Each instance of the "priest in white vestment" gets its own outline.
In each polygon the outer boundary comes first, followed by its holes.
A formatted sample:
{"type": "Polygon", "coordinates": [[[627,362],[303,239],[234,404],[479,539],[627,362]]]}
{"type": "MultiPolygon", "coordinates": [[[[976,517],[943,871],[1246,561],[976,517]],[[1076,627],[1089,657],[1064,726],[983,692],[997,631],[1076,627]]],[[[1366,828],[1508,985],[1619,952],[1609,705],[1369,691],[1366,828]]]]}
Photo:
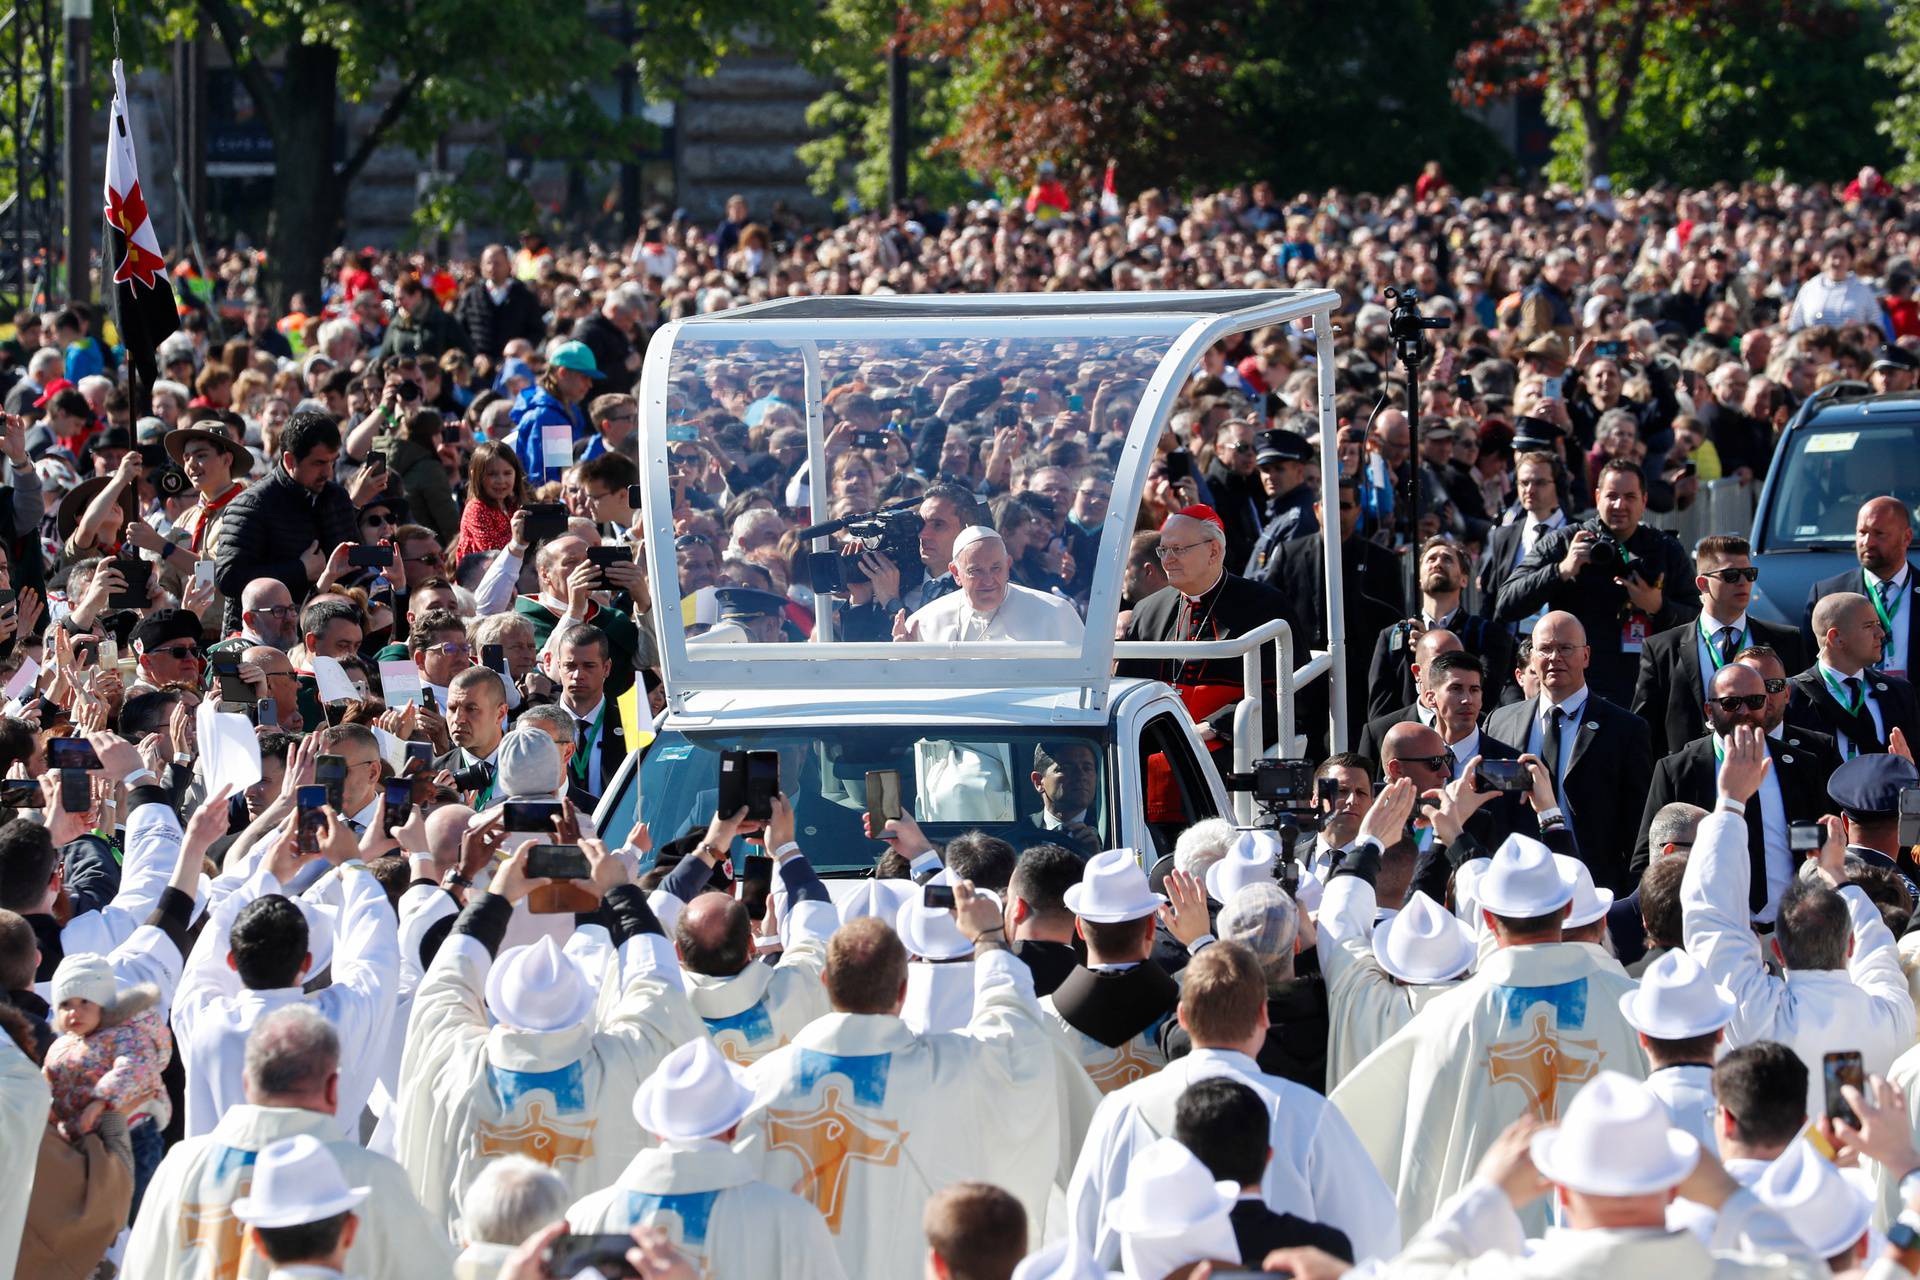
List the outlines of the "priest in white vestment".
{"type": "Polygon", "coordinates": [[[1172,1136],[1176,1105],[1190,1083],[1223,1076],[1247,1085],[1268,1105],[1272,1154],[1262,1182],[1262,1199],[1270,1209],[1336,1228],[1352,1242],[1358,1259],[1391,1257],[1401,1241],[1399,1219],[1392,1196],[1344,1116],[1316,1091],[1261,1071],[1255,1060],[1268,1028],[1265,974],[1253,953],[1234,942],[1217,942],[1201,950],[1183,972],[1183,989],[1176,1015],[1195,1047],[1157,1072],[1106,1095],[1097,1108],[1067,1191],[1070,1229],[1075,1240],[1108,1267],[1120,1265],[1123,1229],[1114,1216],[1137,1160],[1159,1140],[1172,1136]]]}
{"type": "Polygon", "coordinates": [[[309,1003],[275,1009],[256,1023],[247,1042],[246,1102],[227,1108],[209,1134],[186,1138],[170,1150],[155,1172],[129,1239],[122,1274],[142,1280],[263,1280],[272,1268],[251,1246],[233,1205],[252,1191],[257,1158],[270,1145],[308,1134],[325,1146],[349,1184],[372,1189],[347,1258],[346,1273],[362,1280],[408,1280],[449,1274],[454,1256],[446,1231],[425,1217],[400,1165],[341,1136],[335,1113],[342,1097],[339,1068],[343,1044],[331,1022],[309,1003]]]}
{"type": "Polygon", "coordinates": [[[1674,1126],[1692,1135],[1707,1151],[1718,1151],[1715,1127],[1717,1109],[1713,1086],[1714,1061],[1724,1028],[1734,1015],[1736,1003],[1731,993],[1717,984],[1687,952],[1675,949],[1660,956],[1644,971],[1639,988],[1620,997],[1621,1013],[1636,1031],[1651,1066],[1647,1086],[1663,1103],[1674,1126]]]}
{"type": "Polygon", "coordinates": [[[986,526],[971,526],[956,536],[951,569],[960,588],[906,615],[904,610],[895,619],[894,640],[941,642],[972,641],[1054,641],[1079,645],[1084,637],[1084,623],[1070,601],[1011,583],[1011,560],[1001,535],[986,526]]]}
{"type": "Polygon", "coordinates": [[[36,1172],[42,1136],[47,1125],[51,1100],[50,1086],[39,1068],[8,1034],[0,1033],[0,1179],[0,1261],[0,1274],[10,1274],[19,1256],[28,1205],[36,1172]]]}
{"type": "Polygon", "coordinates": [[[781,1276],[785,1280],[845,1280],[838,1253],[819,1211],[805,1199],[759,1180],[751,1163],[729,1146],[754,1099],[743,1068],[731,1063],[710,1041],[698,1040],[675,1049],[641,1087],[633,1105],[637,1120],[661,1144],[638,1153],[612,1186],[580,1199],[566,1214],[570,1231],[578,1233],[615,1233],[646,1225],[664,1229],[700,1273],[717,1277],[781,1276]]]}
{"type": "Polygon", "coordinates": [[[810,1200],[825,1220],[849,1277],[917,1276],[927,1251],[920,1218],[929,1196],[953,1182],[972,1179],[997,1183],[1020,1199],[1031,1223],[1042,1223],[1068,1134],[1058,1111],[1055,1052],[1033,995],[1030,971],[1008,950],[999,908],[964,883],[954,886],[959,929],[975,942],[975,989],[971,1020],[960,1032],[916,1034],[899,1017],[907,994],[907,953],[886,921],[866,917],[840,927],[829,946],[826,982],[835,1011],[807,1027],[789,1044],[748,1069],[757,1101],[741,1127],[737,1146],[766,1182],[810,1200]]]}
{"type": "Polygon", "coordinates": [[[584,841],[595,885],[612,916],[617,998],[602,1002],[579,965],[548,938],[494,958],[515,906],[545,881],[525,876],[525,847],[503,864],[485,892],[471,895],[417,992],[402,1068],[401,1116],[396,1149],[435,1230],[449,1232],[459,1215],[462,1194],[490,1159],[521,1154],[554,1168],[576,1196],[607,1186],[647,1140],[631,1113],[630,1101],[643,1080],[674,1047],[706,1035],[680,987],[677,964],[652,912],[621,861],[594,841],[584,841]]]}
{"type": "Polygon", "coordinates": [[[1417,1232],[1441,1202],[1466,1185],[1482,1155],[1510,1122],[1523,1117],[1557,1119],[1581,1085],[1605,1069],[1644,1079],[1647,1067],[1634,1032],[1619,1013],[1618,998],[1635,984],[1593,948],[1561,941],[1561,925],[1574,896],[1550,849],[1536,840],[1511,835],[1476,886],[1477,900],[1498,945],[1469,980],[1435,998],[1337,1085],[1330,1098],[1352,1124],[1399,1204],[1403,1231],[1417,1232]]]}

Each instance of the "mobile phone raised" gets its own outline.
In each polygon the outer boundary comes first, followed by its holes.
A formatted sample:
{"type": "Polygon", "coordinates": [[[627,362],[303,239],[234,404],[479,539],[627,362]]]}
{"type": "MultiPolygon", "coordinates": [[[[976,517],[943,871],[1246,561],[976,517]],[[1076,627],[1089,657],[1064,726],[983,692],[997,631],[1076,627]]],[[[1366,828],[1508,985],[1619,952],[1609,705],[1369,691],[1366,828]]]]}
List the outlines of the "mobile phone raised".
{"type": "Polygon", "coordinates": [[[1479,764],[1476,777],[1478,790],[1524,793],[1532,789],[1533,781],[1530,769],[1523,763],[1517,760],[1483,760],[1479,764]]]}
{"type": "Polygon", "coordinates": [[[321,850],[321,840],[326,827],[327,788],[323,785],[304,785],[296,790],[297,815],[296,824],[296,849],[304,855],[317,855],[321,850]]]}
{"type": "Polygon", "coordinates": [[[49,740],[47,754],[49,767],[56,769],[85,771],[101,769],[101,763],[91,743],[83,738],[54,738],[49,740]]]}
{"type": "Polygon", "coordinates": [[[875,770],[865,774],[866,802],[871,830],[877,838],[884,832],[886,821],[899,819],[902,815],[900,797],[900,773],[896,770],[875,770]]]}
{"type": "Polygon", "coordinates": [[[555,829],[552,821],[562,814],[562,803],[557,801],[508,801],[503,804],[503,824],[506,831],[513,832],[534,832],[552,834],[555,829]]]}
{"type": "Polygon", "coordinates": [[[1822,1062],[1826,1114],[1832,1119],[1858,1128],[1859,1118],[1840,1090],[1843,1086],[1850,1085],[1864,1093],[1865,1077],[1862,1052],[1858,1051],[1838,1051],[1824,1054],[1822,1062]]]}
{"type": "Polygon", "coordinates": [[[530,845],[526,850],[525,868],[528,878],[582,880],[591,878],[591,868],[584,852],[579,846],[547,843],[530,845]]]}

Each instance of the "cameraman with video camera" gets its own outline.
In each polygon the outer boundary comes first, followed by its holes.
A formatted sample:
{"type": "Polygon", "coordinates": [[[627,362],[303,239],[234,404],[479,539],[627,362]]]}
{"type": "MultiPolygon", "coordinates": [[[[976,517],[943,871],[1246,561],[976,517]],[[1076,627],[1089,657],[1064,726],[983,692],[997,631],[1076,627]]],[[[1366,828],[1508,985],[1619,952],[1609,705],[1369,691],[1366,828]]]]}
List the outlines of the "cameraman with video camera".
{"type": "Polygon", "coordinates": [[[1601,468],[1596,489],[1596,516],[1543,534],[1500,589],[1494,614],[1498,622],[1516,622],[1542,609],[1566,611],[1581,619],[1593,651],[1586,682],[1610,702],[1623,707],[1631,704],[1641,651],[1650,635],[1686,622],[1699,612],[1691,558],[1671,534],[1641,524],[1647,497],[1644,474],[1635,463],[1615,458],[1601,468]]]}
{"type": "Polygon", "coordinates": [[[901,609],[911,613],[958,588],[950,571],[954,541],[963,529],[989,520],[987,511],[967,488],[948,482],[935,482],[925,490],[917,510],[920,523],[916,538],[921,571],[909,580],[894,561],[881,550],[858,550],[857,559],[868,581],[848,584],[849,605],[840,614],[841,637],[850,641],[890,641],[893,619],[901,609]]]}

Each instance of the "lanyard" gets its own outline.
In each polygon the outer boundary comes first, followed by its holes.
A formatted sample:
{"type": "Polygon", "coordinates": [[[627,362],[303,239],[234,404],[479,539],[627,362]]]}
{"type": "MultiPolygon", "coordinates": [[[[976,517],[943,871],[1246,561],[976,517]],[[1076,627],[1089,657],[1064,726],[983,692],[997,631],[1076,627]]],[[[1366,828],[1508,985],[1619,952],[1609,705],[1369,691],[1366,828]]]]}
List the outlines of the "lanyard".
{"type": "Polygon", "coordinates": [[[579,746],[570,765],[570,771],[579,785],[586,788],[591,768],[591,756],[599,738],[607,707],[606,700],[603,699],[600,710],[587,731],[584,740],[579,746]]]}
{"type": "MultiPolygon", "coordinates": [[[[1707,650],[1715,673],[1726,664],[1717,648],[1713,636],[1708,633],[1704,625],[1704,621],[1698,621],[1697,625],[1702,639],[1707,650]]],[[[1734,649],[1736,653],[1746,647],[1747,630],[1743,628],[1736,638],[1734,649]]]]}
{"type": "Polygon", "coordinates": [[[1861,715],[1866,709],[1866,694],[1863,680],[1858,693],[1850,700],[1843,690],[1842,684],[1834,679],[1831,673],[1823,666],[1821,670],[1822,679],[1837,702],[1851,715],[1861,715]]]}
{"type": "Polygon", "coordinates": [[[1882,588],[1869,572],[1863,570],[1863,578],[1867,593],[1875,609],[1890,646],[1894,637],[1893,621],[1899,613],[1903,603],[1903,592],[1897,590],[1893,593],[1890,606],[1882,592],[1882,588]]]}

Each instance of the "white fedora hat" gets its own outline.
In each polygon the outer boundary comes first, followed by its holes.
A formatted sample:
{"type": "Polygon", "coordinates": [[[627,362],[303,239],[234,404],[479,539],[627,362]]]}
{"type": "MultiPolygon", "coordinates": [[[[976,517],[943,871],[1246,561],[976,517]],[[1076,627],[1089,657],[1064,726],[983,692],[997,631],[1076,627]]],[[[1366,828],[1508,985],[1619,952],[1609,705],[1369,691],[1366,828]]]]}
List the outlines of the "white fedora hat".
{"type": "Polygon", "coordinates": [[[1636,1196],[1664,1191],[1682,1182],[1698,1163],[1701,1145],[1693,1136],[1673,1126],[1665,1106],[1644,1084],[1615,1071],[1601,1071],[1575,1096],[1558,1126],[1534,1134],[1529,1149],[1538,1171],[1549,1180],[1574,1191],[1597,1196],[1636,1196]]]}
{"type": "Polygon", "coordinates": [[[1578,859],[1564,854],[1554,854],[1555,860],[1562,875],[1572,887],[1571,906],[1563,927],[1576,928],[1591,924],[1601,919],[1607,914],[1614,902],[1614,892],[1596,886],[1589,869],[1578,859]]]}
{"type": "Polygon", "coordinates": [[[486,1001],[498,1021],[514,1029],[537,1032],[562,1030],[581,1022],[594,1007],[595,991],[576,963],[547,936],[537,942],[508,950],[493,965],[486,982],[486,1001]]]}
{"type": "Polygon", "coordinates": [[[1539,841],[1518,835],[1508,835],[1474,885],[1474,894],[1481,907],[1495,915],[1513,919],[1526,919],[1546,915],[1568,904],[1573,896],[1573,889],[1561,873],[1551,849],[1539,841]]]}
{"type": "Polygon", "coordinates": [[[357,1207],[370,1195],[370,1187],[348,1187],[338,1164],[328,1148],[311,1134],[301,1134],[269,1145],[257,1155],[249,1194],[232,1202],[232,1216],[251,1226],[272,1229],[318,1223],[357,1207]]]}
{"type": "Polygon", "coordinates": [[[838,904],[840,923],[844,924],[860,918],[877,916],[892,925],[902,904],[921,893],[921,887],[908,879],[872,878],[858,882],[858,888],[838,904]]]}
{"type": "Polygon", "coordinates": [[[1373,951],[1378,964],[1389,975],[1405,983],[1417,985],[1433,983],[1459,976],[1471,966],[1477,951],[1472,931],[1421,891],[1414,892],[1399,912],[1376,926],[1373,935],[1373,951]]]}
{"type": "Polygon", "coordinates": [[[1724,987],[1717,985],[1696,960],[1683,950],[1675,949],[1660,956],[1645,969],[1639,986],[1619,996],[1621,1014],[1631,1027],[1653,1039],[1681,1040],[1707,1035],[1726,1026],[1737,1009],[1737,999],[1724,987]]]}
{"type": "Polygon", "coordinates": [[[1062,1239],[1030,1255],[1017,1264],[1012,1274],[1012,1280],[1106,1280],[1107,1273],[1084,1248],[1069,1239],[1062,1239]]]}
{"type": "Polygon", "coordinates": [[[1222,857],[1207,868],[1204,877],[1206,891],[1214,901],[1225,904],[1241,888],[1252,883],[1274,880],[1274,869],[1281,851],[1280,842],[1272,833],[1248,831],[1240,834],[1222,857]]]}
{"type": "Polygon", "coordinates": [[[1813,1254],[1826,1259],[1850,1249],[1870,1229],[1873,1206],[1837,1169],[1804,1140],[1796,1140],[1767,1167],[1752,1189],[1763,1203],[1775,1210],[1813,1254]]]}
{"type": "MultiPolygon", "coordinates": [[[[953,912],[949,909],[926,906],[923,893],[916,893],[901,904],[892,923],[909,955],[935,961],[957,960],[972,955],[974,945],[959,929],[953,912]]],[[[977,890],[975,895],[989,898],[999,905],[999,896],[987,890],[977,890]]]]}
{"type": "Polygon", "coordinates": [[[665,1141],[690,1141],[723,1133],[737,1125],[751,1107],[754,1095],[745,1070],[728,1061],[710,1039],[704,1037],[684,1044],[668,1055],[636,1091],[632,1112],[643,1129],[665,1141]]]}
{"type": "Polygon", "coordinates": [[[1241,1194],[1237,1183],[1216,1180],[1187,1147],[1172,1138],[1161,1138],[1142,1150],[1129,1167],[1126,1189],[1111,1206],[1109,1221],[1115,1229],[1126,1234],[1146,1236],[1178,1236],[1228,1215],[1241,1194]]]}
{"type": "Polygon", "coordinates": [[[1100,852],[1087,862],[1081,882],[1068,888],[1063,895],[1066,907],[1078,917],[1097,923],[1119,923],[1151,916],[1166,902],[1164,896],[1152,892],[1137,855],[1133,850],[1122,848],[1100,852]]]}

